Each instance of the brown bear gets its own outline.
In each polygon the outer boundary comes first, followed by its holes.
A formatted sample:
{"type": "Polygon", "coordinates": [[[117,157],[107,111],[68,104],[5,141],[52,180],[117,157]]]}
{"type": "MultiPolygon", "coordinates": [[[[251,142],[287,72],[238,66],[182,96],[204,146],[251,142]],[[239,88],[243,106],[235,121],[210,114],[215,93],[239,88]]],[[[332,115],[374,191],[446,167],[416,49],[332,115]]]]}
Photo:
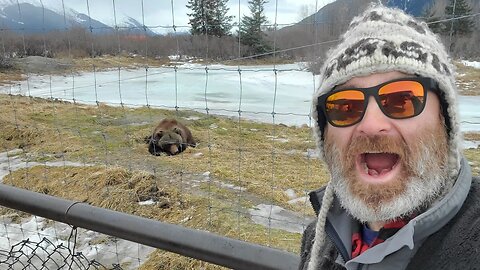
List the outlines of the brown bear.
{"type": "Polygon", "coordinates": [[[194,139],[190,130],[186,126],[179,122],[175,119],[162,119],[154,130],[151,136],[145,137],[145,142],[149,144],[149,148],[148,149],[151,154],[158,156],[162,153],[166,153],[168,155],[175,155],[180,153],[184,151],[188,146],[195,147],[196,143],[194,139]]]}

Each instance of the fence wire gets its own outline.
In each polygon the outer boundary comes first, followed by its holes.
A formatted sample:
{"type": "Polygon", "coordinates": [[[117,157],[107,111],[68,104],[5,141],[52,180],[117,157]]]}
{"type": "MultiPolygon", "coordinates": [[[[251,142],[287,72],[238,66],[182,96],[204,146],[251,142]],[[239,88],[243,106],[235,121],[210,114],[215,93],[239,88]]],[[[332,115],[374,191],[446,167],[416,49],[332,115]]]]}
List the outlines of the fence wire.
{"type": "Polygon", "coordinates": [[[148,255],[154,249],[139,244],[136,251],[135,244],[130,242],[91,231],[74,227],[63,223],[49,221],[44,218],[36,216],[29,216],[17,211],[8,210],[10,214],[2,216],[3,226],[0,226],[0,269],[43,269],[47,270],[54,269],[109,269],[113,270],[136,269],[146,260],[148,255]],[[115,248],[116,243],[121,246],[121,251],[115,248]]]}
{"type": "Polygon", "coordinates": [[[89,260],[82,252],[74,253],[74,250],[64,246],[62,244],[56,245],[45,237],[41,241],[37,242],[31,241],[28,239],[22,241],[12,246],[9,252],[5,254],[0,253],[0,265],[2,265],[2,269],[40,269],[102,269],[121,270],[122,268],[118,265],[113,265],[112,267],[108,267],[94,260],[89,260]]]}

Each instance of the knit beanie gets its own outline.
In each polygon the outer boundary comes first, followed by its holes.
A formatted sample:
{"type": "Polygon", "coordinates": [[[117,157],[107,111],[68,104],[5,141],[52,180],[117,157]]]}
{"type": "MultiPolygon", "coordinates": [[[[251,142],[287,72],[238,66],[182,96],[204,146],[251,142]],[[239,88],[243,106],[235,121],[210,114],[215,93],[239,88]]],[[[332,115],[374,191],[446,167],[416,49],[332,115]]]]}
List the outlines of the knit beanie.
{"type": "MultiPolygon", "coordinates": [[[[459,116],[457,110],[457,91],[454,78],[455,70],[447,52],[437,36],[428,28],[427,24],[418,20],[398,9],[388,8],[382,5],[371,5],[363,14],[353,19],[337,46],[333,48],[326,54],[326,58],[320,72],[319,86],[313,97],[313,104],[314,132],[320,157],[325,161],[324,144],[324,130],[327,122],[317,102],[319,96],[330,91],[336,86],[342,84],[355,77],[366,76],[371,74],[398,71],[409,74],[432,78],[438,83],[440,90],[439,96],[448,136],[449,156],[448,165],[451,179],[455,179],[460,167],[460,159],[461,135],[459,129],[459,116]]],[[[334,192],[329,182],[325,191],[321,207],[318,216],[315,241],[312,248],[310,262],[307,269],[316,269],[319,250],[324,237],[324,230],[326,215],[333,200],[334,192]]]]}

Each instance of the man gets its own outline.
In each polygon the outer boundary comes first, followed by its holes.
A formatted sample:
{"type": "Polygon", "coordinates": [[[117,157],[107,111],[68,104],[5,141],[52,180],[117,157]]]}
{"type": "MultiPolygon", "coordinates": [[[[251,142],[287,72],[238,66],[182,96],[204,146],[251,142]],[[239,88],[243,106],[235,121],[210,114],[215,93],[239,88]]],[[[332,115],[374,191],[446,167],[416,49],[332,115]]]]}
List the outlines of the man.
{"type": "Polygon", "coordinates": [[[301,269],[480,269],[480,212],[478,179],[472,178],[468,162],[462,157],[454,69],[445,49],[427,25],[396,9],[379,6],[370,6],[361,16],[354,18],[339,45],[329,52],[320,73],[320,85],[313,102],[316,135],[318,148],[330,171],[331,179],[327,186],[310,194],[310,199],[318,217],[305,231],[302,240],[301,269]]]}

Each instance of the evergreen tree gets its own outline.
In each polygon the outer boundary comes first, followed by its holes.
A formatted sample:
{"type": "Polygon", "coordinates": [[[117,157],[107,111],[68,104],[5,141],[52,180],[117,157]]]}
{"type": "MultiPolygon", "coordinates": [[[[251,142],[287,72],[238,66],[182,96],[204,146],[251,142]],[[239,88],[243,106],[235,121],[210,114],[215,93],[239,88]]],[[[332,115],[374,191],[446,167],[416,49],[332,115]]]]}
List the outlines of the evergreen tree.
{"type": "Polygon", "coordinates": [[[268,52],[272,50],[271,46],[265,38],[266,34],[262,30],[262,26],[268,21],[264,13],[264,6],[267,2],[267,0],[249,0],[249,9],[252,15],[248,16],[243,16],[239,30],[240,39],[242,44],[249,46],[252,50],[254,54],[260,54],[268,52]]]}
{"type": "MultiPolygon", "coordinates": [[[[444,34],[452,34],[453,36],[462,35],[467,35],[471,34],[475,26],[475,24],[471,17],[466,18],[458,19],[451,21],[446,22],[443,28],[444,34]]],[[[450,4],[445,7],[445,14],[447,18],[453,18],[465,16],[472,14],[472,9],[465,0],[450,0],[450,4]]]]}
{"type": "Polygon", "coordinates": [[[220,37],[229,35],[232,27],[231,21],[235,17],[227,15],[229,9],[227,5],[228,0],[188,0],[186,7],[190,9],[193,13],[186,14],[190,17],[189,22],[191,26],[191,35],[207,35],[220,37]]]}
{"type": "Polygon", "coordinates": [[[438,34],[440,34],[444,33],[445,25],[441,20],[443,19],[442,17],[438,16],[435,14],[436,2],[434,2],[428,6],[427,7],[423,12],[423,16],[430,29],[434,32],[438,34]]]}

